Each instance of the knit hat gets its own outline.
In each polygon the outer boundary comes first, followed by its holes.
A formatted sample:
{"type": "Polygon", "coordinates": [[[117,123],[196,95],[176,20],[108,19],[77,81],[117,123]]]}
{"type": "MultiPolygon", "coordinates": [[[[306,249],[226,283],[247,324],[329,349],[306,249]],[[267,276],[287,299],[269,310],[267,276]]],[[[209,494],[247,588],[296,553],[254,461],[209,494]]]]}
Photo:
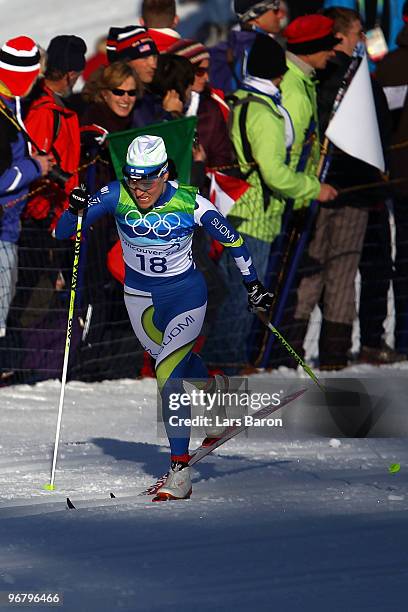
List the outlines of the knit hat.
{"type": "Polygon", "coordinates": [[[287,40],[287,50],[297,55],[310,55],[322,51],[332,50],[341,40],[335,37],[333,33],[334,20],[322,15],[315,14],[313,15],[307,15],[299,17],[292,21],[282,33],[287,40]]]}
{"type": "Polygon", "coordinates": [[[109,31],[108,38],[106,44],[107,55],[109,63],[120,60],[127,61],[158,54],[157,48],[153,40],[147,32],[147,28],[134,25],[123,27],[111,27],[109,31]]]}
{"type": "Polygon", "coordinates": [[[39,74],[40,70],[40,54],[38,48],[35,43],[31,38],[24,36],[20,36],[9,40],[0,48],[0,80],[10,91],[13,96],[24,96],[39,74]]]}
{"type": "Polygon", "coordinates": [[[81,72],[85,66],[85,55],[87,51],[87,47],[83,39],[74,35],[60,35],[55,37],[51,40],[47,50],[47,69],[57,69],[64,73],[71,71],[81,72]]]}
{"type": "Polygon", "coordinates": [[[254,42],[249,53],[247,64],[247,72],[252,76],[271,80],[284,74],[287,70],[285,55],[283,48],[270,36],[262,34],[257,34],[254,42]]]}
{"type": "Polygon", "coordinates": [[[167,49],[167,53],[182,56],[186,58],[193,64],[199,64],[201,61],[210,59],[210,55],[208,49],[204,45],[199,42],[193,40],[187,39],[180,39],[167,49]]]}
{"type": "Polygon", "coordinates": [[[280,0],[234,0],[234,10],[239,20],[243,23],[245,23],[262,15],[266,12],[272,9],[276,10],[279,9],[280,4],[280,0]]]}
{"type": "Polygon", "coordinates": [[[162,176],[167,170],[167,151],[162,137],[147,135],[143,135],[135,138],[131,143],[128,148],[126,160],[126,164],[123,169],[123,174],[128,177],[134,179],[150,179],[162,176]]]}

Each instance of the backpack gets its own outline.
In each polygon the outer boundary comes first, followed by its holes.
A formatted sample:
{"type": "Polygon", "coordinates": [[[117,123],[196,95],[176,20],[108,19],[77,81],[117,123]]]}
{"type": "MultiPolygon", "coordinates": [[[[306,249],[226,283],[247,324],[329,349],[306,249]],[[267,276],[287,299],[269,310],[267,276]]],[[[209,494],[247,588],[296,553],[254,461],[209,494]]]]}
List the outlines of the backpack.
{"type": "MultiPolygon", "coordinates": [[[[271,196],[278,197],[278,193],[269,188],[264,179],[258,165],[253,156],[250,142],[248,138],[246,127],[246,123],[249,105],[252,102],[267,106],[272,113],[281,118],[281,115],[276,112],[266,101],[259,97],[251,94],[242,99],[232,94],[226,98],[227,101],[232,111],[238,107],[241,107],[238,120],[244,159],[249,168],[246,172],[242,172],[239,168],[235,168],[230,174],[246,181],[253,172],[257,173],[261,184],[264,207],[265,212],[269,205],[271,196]]],[[[231,112],[228,119],[228,131],[231,138],[233,116],[233,112],[231,112]]],[[[236,166],[238,164],[236,155],[236,166]]]]}

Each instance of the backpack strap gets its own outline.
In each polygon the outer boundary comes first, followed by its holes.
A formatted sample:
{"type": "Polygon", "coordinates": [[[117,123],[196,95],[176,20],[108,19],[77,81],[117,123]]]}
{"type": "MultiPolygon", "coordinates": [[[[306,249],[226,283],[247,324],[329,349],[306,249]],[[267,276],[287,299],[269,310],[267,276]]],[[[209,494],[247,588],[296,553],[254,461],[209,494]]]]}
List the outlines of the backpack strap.
{"type": "Polygon", "coordinates": [[[252,94],[250,94],[244,98],[239,98],[233,94],[226,98],[227,101],[231,103],[233,107],[239,106],[244,104],[248,104],[249,102],[253,102],[267,106],[271,113],[275,115],[277,118],[282,119],[282,115],[273,109],[267,101],[260,97],[252,94]]]}
{"type": "MultiPolygon", "coordinates": [[[[61,126],[61,112],[57,109],[52,109],[53,119],[53,125],[51,146],[49,150],[53,155],[58,165],[60,165],[61,157],[55,148],[54,144],[59,134],[61,126]]],[[[39,103],[36,107],[37,110],[43,107],[47,106],[48,102],[44,101],[45,102],[39,103]]]]}
{"type": "MultiPolygon", "coordinates": [[[[273,191],[266,183],[260,171],[259,166],[253,157],[251,145],[247,133],[246,125],[249,103],[254,102],[266,106],[277,118],[282,119],[281,115],[273,109],[267,101],[257,96],[251,94],[246,97],[241,99],[236,96],[230,96],[227,100],[231,100],[233,109],[241,105],[238,120],[241,140],[245,162],[249,165],[249,169],[246,173],[242,173],[242,178],[246,181],[253,172],[257,172],[261,184],[264,207],[264,211],[266,211],[270,203],[271,196],[278,196],[277,192],[273,191]]],[[[232,122],[232,114],[231,112],[228,124],[229,132],[231,134],[232,122]]]]}
{"type": "Polygon", "coordinates": [[[54,144],[57,138],[60,131],[61,123],[61,113],[57,109],[53,109],[53,115],[54,119],[53,126],[53,130],[52,145],[50,150],[53,154],[56,161],[58,165],[60,165],[61,159],[60,155],[56,150],[54,144]]]}

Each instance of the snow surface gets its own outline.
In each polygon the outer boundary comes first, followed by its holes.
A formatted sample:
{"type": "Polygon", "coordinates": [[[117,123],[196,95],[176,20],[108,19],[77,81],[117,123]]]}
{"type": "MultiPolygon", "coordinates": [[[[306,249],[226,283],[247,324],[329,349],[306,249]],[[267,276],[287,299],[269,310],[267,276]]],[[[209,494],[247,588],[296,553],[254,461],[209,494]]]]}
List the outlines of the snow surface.
{"type": "MultiPolygon", "coordinates": [[[[405,438],[346,439],[332,433],[325,437],[304,433],[293,425],[310,409],[303,398],[277,412],[287,424],[283,429],[263,431],[261,436],[242,434],[199,463],[194,473],[193,495],[190,501],[155,504],[145,497],[112,505],[107,496],[112,489],[118,497],[141,491],[168,468],[168,451],[164,442],[157,439],[155,380],[117,380],[94,384],[71,382],[67,387],[55,492],[42,489],[49,480],[60,386],[58,380],[0,389],[0,591],[58,591],[64,593],[64,611],[158,610],[183,611],[219,610],[334,611],[397,611],[405,609],[408,579],[408,481],[407,477],[408,451],[405,438]],[[94,497],[102,506],[68,510],[64,502],[67,494],[74,500],[94,497]],[[401,471],[391,475],[387,469],[393,463],[401,463],[401,471]]],[[[385,382],[396,375],[400,383],[395,388],[403,407],[407,367],[374,369],[367,366],[348,370],[348,376],[374,375],[385,382]]],[[[301,388],[306,381],[299,374],[286,372],[288,390],[301,388]]],[[[254,377],[250,383],[273,383],[275,374],[254,377]]]]}

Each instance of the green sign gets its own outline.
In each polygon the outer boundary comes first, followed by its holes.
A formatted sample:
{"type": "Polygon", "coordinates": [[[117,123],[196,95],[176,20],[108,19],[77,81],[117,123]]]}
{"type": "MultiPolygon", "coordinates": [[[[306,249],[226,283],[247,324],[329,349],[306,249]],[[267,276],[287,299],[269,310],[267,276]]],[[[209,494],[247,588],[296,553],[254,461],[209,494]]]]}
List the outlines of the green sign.
{"type": "Polygon", "coordinates": [[[169,159],[174,162],[177,174],[177,178],[180,182],[189,183],[192,158],[192,145],[197,121],[196,117],[188,117],[158,124],[154,124],[121,132],[112,133],[108,135],[108,141],[110,153],[117,178],[122,179],[122,169],[125,163],[126,159],[127,148],[134,138],[141,135],[150,135],[161,136],[165,143],[169,159]]]}

